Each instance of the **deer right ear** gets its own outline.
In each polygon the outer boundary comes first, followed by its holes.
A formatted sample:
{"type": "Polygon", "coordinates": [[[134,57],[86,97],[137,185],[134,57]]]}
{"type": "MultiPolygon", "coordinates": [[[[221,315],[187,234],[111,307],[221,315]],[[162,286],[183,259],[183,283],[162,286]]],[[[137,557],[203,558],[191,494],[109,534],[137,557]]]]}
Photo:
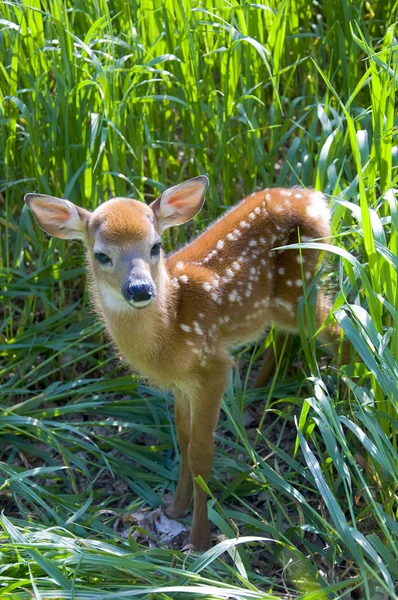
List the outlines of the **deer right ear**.
{"type": "Polygon", "coordinates": [[[51,196],[36,194],[26,194],[24,200],[28,207],[32,212],[37,222],[42,229],[53,236],[64,239],[84,239],[90,212],[75,205],[70,201],[63,199],[59,199],[51,196]]]}
{"type": "Polygon", "coordinates": [[[171,226],[184,223],[192,219],[201,209],[203,205],[205,197],[205,193],[209,182],[207,176],[199,176],[168,189],[156,200],[150,205],[155,215],[161,230],[162,231],[171,226]]]}

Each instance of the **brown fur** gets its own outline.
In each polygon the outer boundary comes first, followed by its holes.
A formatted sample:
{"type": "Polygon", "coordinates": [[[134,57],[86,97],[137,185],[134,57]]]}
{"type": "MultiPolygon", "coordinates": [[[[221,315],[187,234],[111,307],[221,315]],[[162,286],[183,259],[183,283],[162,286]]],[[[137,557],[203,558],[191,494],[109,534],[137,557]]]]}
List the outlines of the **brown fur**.
{"type": "MultiPolygon", "coordinates": [[[[322,195],[311,190],[297,189],[289,190],[275,189],[258,192],[245,199],[185,247],[154,264],[149,260],[150,247],[165,226],[191,218],[200,208],[204,195],[203,178],[197,178],[190,187],[190,181],[168,192],[167,200],[159,199],[150,207],[130,199],[117,198],[104,204],[86,219],[81,229],[88,251],[91,295],[111,337],[124,359],[138,372],[143,374],[156,386],[173,390],[176,403],[176,425],[181,454],[180,478],[173,504],[167,511],[170,516],[177,518],[187,510],[194,489],[194,514],[190,539],[197,549],[206,549],[210,541],[205,494],[193,479],[200,474],[207,481],[211,468],[214,451],[213,436],[231,362],[229,348],[258,337],[271,322],[286,330],[297,330],[297,307],[305,285],[313,278],[318,257],[315,250],[302,250],[303,265],[298,251],[278,251],[273,248],[297,242],[299,238],[323,238],[330,235],[328,210],[322,195]],[[157,298],[144,309],[133,309],[117,295],[132,266],[141,270],[156,286],[157,298]],[[102,244],[115,257],[113,270],[106,271],[94,260],[93,247],[102,244]]],[[[317,303],[317,322],[320,327],[328,314],[331,305],[323,293],[319,293],[317,303]]],[[[338,326],[331,326],[324,330],[323,339],[334,344],[339,336],[338,326]]],[[[34,198],[31,207],[34,212],[34,198]]]]}

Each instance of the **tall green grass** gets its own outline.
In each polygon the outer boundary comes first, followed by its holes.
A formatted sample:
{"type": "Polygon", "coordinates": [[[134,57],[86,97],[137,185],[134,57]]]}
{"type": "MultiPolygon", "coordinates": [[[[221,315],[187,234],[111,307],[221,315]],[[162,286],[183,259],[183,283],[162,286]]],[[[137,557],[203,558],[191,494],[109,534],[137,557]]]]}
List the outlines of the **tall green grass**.
{"type": "MultiPolygon", "coordinates": [[[[0,598],[217,598],[396,598],[398,576],[397,431],[398,418],[397,247],[397,131],[396,102],[398,45],[395,24],[396,2],[286,0],[265,4],[220,0],[64,1],[3,2],[0,11],[0,117],[1,335],[0,492],[3,506],[0,557],[0,598]],[[287,344],[273,381],[265,390],[249,392],[246,375],[234,374],[228,387],[217,437],[218,450],[210,486],[209,515],[224,540],[203,556],[137,541],[123,517],[142,508],[160,505],[164,494],[174,489],[178,473],[171,396],[148,388],[117,361],[87,305],[81,245],[47,238],[33,223],[21,200],[27,190],[67,197],[90,210],[113,194],[151,200],[169,184],[202,173],[211,178],[205,210],[192,227],[172,230],[165,241],[169,249],[185,241],[246,194],[266,186],[313,185],[333,198],[334,247],[325,242],[326,271],[337,292],[333,313],[353,347],[350,365],[326,367],[325,353],[304,339],[287,344]]],[[[266,345],[272,343],[272,331],[262,345],[241,353],[251,369],[266,345]]],[[[299,315],[301,324],[311,317],[311,289],[299,315]]]]}

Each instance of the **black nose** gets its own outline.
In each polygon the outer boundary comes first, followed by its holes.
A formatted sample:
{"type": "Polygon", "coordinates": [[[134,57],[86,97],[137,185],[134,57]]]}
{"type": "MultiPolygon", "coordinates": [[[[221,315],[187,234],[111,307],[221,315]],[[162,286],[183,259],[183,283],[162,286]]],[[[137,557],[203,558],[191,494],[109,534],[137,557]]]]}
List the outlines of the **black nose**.
{"type": "Polygon", "coordinates": [[[123,290],[126,300],[130,300],[137,303],[150,300],[153,296],[153,289],[151,284],[147,282],[140,281],[138,282],[131,282],[126,285],[123,290]]]}

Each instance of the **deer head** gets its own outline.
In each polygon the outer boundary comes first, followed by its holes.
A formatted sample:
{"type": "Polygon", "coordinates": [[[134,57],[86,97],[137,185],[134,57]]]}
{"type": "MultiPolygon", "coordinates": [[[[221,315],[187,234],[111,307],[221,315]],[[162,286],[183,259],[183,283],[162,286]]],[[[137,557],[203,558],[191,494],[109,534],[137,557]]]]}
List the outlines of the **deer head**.
{"type": "Polygon", "coordinates": [[[149,206],[136,200],[125,198],[115,198],[102,204],[92,213],[66,200],[38,194],[26,194],[25,201],[41,228],[51,235],[65,239],[83,239],[87,252],[90,271],[104,302],[110,307],[119,309],[143,309],[156,300],[158,292],[158,283],[164,268],[162,252],[161,235],[166,228],[184,223],[193,218],[202,208],[208,183],[207,177],[199,176],[168,189],[149,206]]]}

